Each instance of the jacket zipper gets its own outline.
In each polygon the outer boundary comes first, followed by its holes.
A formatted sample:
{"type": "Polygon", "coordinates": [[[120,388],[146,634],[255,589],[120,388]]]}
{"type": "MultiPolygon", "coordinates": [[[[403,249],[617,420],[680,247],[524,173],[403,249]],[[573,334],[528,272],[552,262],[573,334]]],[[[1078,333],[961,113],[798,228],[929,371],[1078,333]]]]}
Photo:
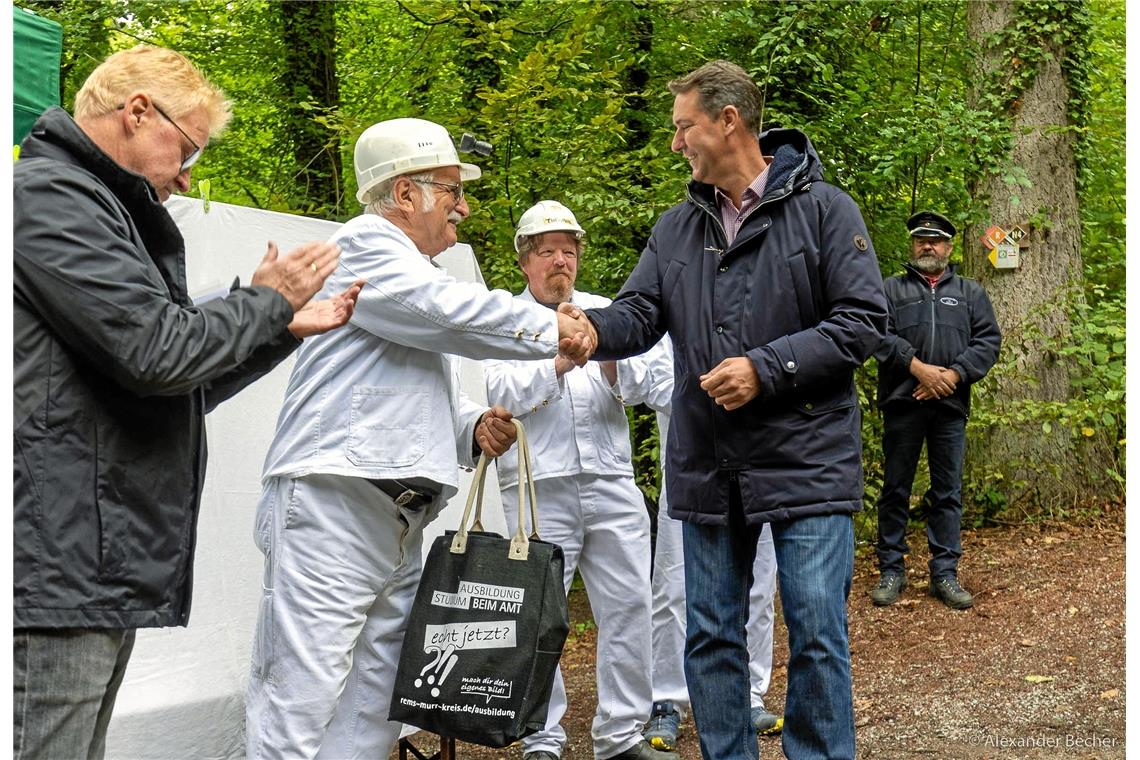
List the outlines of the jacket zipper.
{"type": "MultiPolygon", "coordinates": [[[[727,233],[720,218],[719,213],[715,213],[705,202],[694,198],[690,189],[686,188],[687,199],[707,214],[713,218],[721,232],[726,248],[718,252],[721,257],[726,253],[728,248],[727,233]]],[[[803,187],[811,185],[810,179],[798,187],[793,184],[791,188],[763,198],[752,211],[758,210],[764,206],[786,197],[803,187]]],[[[806,155],[793,174],[801,172],[808,161],[806,155]]]]}
{"type": "Polygon", "coordinates": [[[931,296],[931,328],[930,343],[931,351],[933,352],[935,344],[935,320],[936,316],[935,305],[935,293],[936,283],[932,283],[930,286],[931,296]]]}
{"type": "Polygon", "coordinates": [[[727,236],[727,232],[718,214],[716,214],[701,201],[697,200],[692,196],[691,192],[687,190],[687,197],[696,206],[711,217],[722,234],[722,239],[726,247],[723,249],[710,249],[706,246],[706,250],[714,250],[721,258],[726,253],[728,245],[727,236]]]}
{"type": "MultiPolygon", "coordinates": [[[[696,206],[705,213],[711,217],[722,234],[722,239],[726,245],[726,249],[721,249],[716,251],[722,258],[731,246],[727,240],[727,233],[722,221],[718,213],[716,213],[703,202],[695,198],[687,191],[688,198],[696,206]]],[[[764,206],[791,195],[791,191],[785,191],[759,202],[752,212],[754,212],[764,206]]],[[[706,250],[714,250],[707,248],[706,246],[706,250]]]]}
{"type": "MultiPolygon", "coordinates": [[[[931,313],[930,336],[929,350],[927,354],[928,357],[933,356],[935,346],[936,326],[936,286],[943,280],[941,275],[939,280],[933,283],[928,281],[931,295],[931,302],[930,309],[931,313]]],[[[925,276],[915,269],[911,269],[915,274],[925,280],[925,276]]]]}

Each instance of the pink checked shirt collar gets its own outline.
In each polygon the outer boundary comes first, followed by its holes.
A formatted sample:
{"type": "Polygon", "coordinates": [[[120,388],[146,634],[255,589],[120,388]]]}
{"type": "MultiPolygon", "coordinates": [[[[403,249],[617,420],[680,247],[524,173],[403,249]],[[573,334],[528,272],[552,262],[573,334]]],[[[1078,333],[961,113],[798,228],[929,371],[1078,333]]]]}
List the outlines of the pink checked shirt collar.
{"type": "Polygon", "coordinates": [[[730,197],[719,189],[715,187],[715,193],[723,224],[727,237],[727,242],[730,246],[740,230],[743,223],[760,202],[766,185],[768,166],[762,171],[743,192],[741,208],[737,209],[730,197]]]}

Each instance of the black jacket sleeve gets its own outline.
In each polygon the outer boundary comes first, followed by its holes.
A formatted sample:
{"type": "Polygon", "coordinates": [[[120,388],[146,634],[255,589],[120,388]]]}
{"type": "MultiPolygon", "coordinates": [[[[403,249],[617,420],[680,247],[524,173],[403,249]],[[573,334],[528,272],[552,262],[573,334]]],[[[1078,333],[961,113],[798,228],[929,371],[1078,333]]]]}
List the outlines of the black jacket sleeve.
{"type": "Polygon", "coordinates": [[[106,189],[92,189],[79,172],[46,170],[17,184],[14,190],[14,290],[67,347],[124,388],[139,395],[182,395],[210,381],[225,378],[255,356],[261,347],[281,341],[293,314],[290,305],[278,292],[266,287],[243,288],[201,306],[179,305],[141,242],[130,219],[106,189]]]}
{"type": "MultiPolygon", "coordinates": [[[[909,371],[911,362],[917,352],[914,346],[897,334],[896,323],[896,310],[893,297],[887,296],[887,322],[886,333],[882,341],[876,350],[874,356],[883,368],[904,371],[909,371]]],[[[890,280],[886,285],[886,290],[890,292],[890,280]]]]}
{"type": "Polygon", "coordinates": [[[972,384],[982,379],[997,361],[1002,337],[990,299],[982,286],[974,281],[967,280],[970,286],[970,336],[967,346],[950,365],[959,375],[964,382],[972,384]]]}
{"type": "Polygon", "coordinates": [[[880,269],[859,209],[847,194],[836,193],[826,208],[820,221],[820,243],[819,264],[823,303],[827,311],[819,323],[748,351],[748,355],[756,368],[764,398],[778,397],[800,386],[824,382],[842,373],[851,371],[864,363],[881,343],[887,320],[887,311],[880,269]],[[864,248],[857,248],[853,241],[860,238],[867,242],[864,248]],[[785,370],[791,362],[798,366],[794,374],[785,370]]]}
{"type": "Polygon", "coordinates": [[[206,413],[213,411],[216,406],[233,396],[249,385],[267,374],[301,345],[301,341],[295,338],[286,329],[280,338],[256,349],[249,359],[224,376],[208,382],[205,386],[206,413]]]}
{"type": "Polygon", "coordinates": [[[643,353],[655,345],[666,332],[662,305],[661,282],[668,282],[671,273],[666,272],[663,279],[658,273],[659,261],[657,254],[657,229],[661,226],[660,221],[652,234],[635,267],[618,294],[608,307],[584,310],[598,332],[599,344],[593,358],[601,360],[621,359],[643,353]]]}

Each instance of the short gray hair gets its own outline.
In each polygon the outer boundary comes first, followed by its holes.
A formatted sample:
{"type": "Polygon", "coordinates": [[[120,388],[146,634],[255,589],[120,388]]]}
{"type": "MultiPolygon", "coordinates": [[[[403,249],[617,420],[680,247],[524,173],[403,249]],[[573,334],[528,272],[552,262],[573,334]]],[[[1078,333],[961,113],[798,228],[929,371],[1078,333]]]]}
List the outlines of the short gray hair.
{"type": "Polygon", "coordinates": [[[365,212],[380,215],[395,208],[394,188],[398,179],[405,177],[418,185],[423,201],[423,211],[430,211],[434,209],[435,197],[428,186],[421,184],[434,181],[435,177],[432,171],[412,174],[397,175],[381,182],[369,190],[368,197],[368,202],[365,207],[365,212]]]}
{"type": "Polygon", "coordinates": [[[755,135],[760,135],[762,96],[758,87],[746,71],[736,64],[725,60],[713,60],[686,75],[668,82],[668,88],[674,96],[694,90],[698,91],[700,108],[711,118],[718,119],[724,107],[731,105],[736,107],[747,129],[755,135]]]}

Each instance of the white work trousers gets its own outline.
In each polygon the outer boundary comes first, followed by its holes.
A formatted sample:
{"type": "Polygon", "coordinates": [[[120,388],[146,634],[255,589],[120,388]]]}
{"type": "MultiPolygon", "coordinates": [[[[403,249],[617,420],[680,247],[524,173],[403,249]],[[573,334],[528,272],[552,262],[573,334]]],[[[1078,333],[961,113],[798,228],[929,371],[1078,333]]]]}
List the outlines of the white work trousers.
{"type": "Polygon", "coordinates": [[[257,510],[254,539],[265,555],[264,591],[254,640],[247,706],[247,756],[250,760],[266,758],[326,758],[338,760],[386,758],[398,740],[402,724],[386,719],[408,615],[420,577],[422,528],[440,511],[440,499],[416,512],[398,506],[367,479],[313,474],[299,479],[273,478],[265,484],[257,510]]]}
{"type": "MultiPolygon", "coordinates": [[[[686,630],[686,615],[682,523],[668,516],[663,488],[657,520],[657,532],[652,581],[652,677],[654,702],[668,700],[684,715],[689,709],[689,700],[683,665],[686,630]]],[[[776,576],[776,561],[771,529],[765,524],[759,539],[753,570],[753,583],[750,590],[750,608],[746,631],[750,676],[750,707],[763,707],[771,676],[776,576]]]]}
{"type": "MultiPolygon", "coordinates": [[[[578,475],[537,480],[535,484],[539,514],[539,531],[543,540],[560,545],[565,555],[565,584],[568,591],[577,569],[582,577],[598,630],[596,665],[598,705],[591,729],[595,759],[605,760],[638,744],[651,708],[650,655],[650,550],[649,519],[642,495],[630,476],[578,475]]],[[[559,668],[549,704],[546,728],[522,740],[524,753],[544,750],[560,756],[567,737],[559,723],[567,708],[565,685],[559,668]]],[[[517,528],[517,488],[502,489],[502,500],[511,532],[517,528]]]]}

